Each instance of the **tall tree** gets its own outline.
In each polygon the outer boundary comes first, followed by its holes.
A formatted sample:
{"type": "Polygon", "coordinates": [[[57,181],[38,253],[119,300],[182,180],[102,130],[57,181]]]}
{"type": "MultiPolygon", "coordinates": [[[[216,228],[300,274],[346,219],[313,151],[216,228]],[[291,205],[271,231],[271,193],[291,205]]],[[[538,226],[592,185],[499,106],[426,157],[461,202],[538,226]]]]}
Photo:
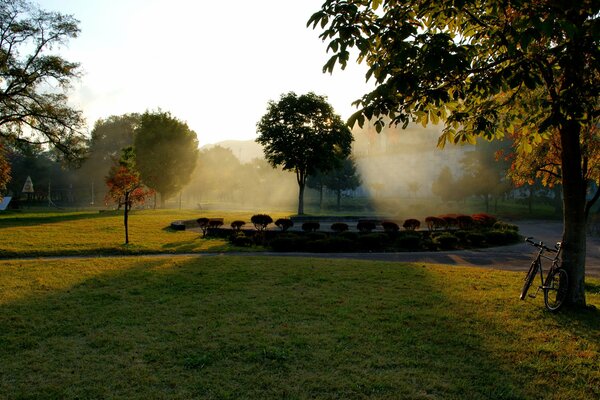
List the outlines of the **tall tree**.
{"type": "Polygon", "coordinates": [[[325,97],[310,93],[299,96],[292,92],[282,95],[278,102],[270,101],[267,108],[267,112],[256,125],[259,136],[255,141],[264,146],[265,159],[274,167],[281,166],[285,170],[295,172],[299,189],[298,202],[298,215],[304,214],[304,193],[307,177],[317,171],[326,172],[338,166],[340,161],[349,155],[353,138],[350,130],[327,102],[325,97]]]}
{"type": "Polygon", "coordinates": [[[336,200],[337,210],[339,211],[341,207],[341,195],[343,191],[356,189],[361,184],[361,180],[358,174],[354,160],[351,157],[344,159],[339,167],[332,170],[327,173],[324,178],[324,185],[336,194],[336,200]]]}
{"type": "MultiPolygon", "coordinates": [[[[560,144],[560,160],[563,187],[564,219],[562,264],[569,273],[568,301],[573,305],[585,306],[586,217],[597,195],[589,203],[585,197],[589,183],[586,178],[590,164],[582,145],[582,132],[597,124],[600,87],[600,37],[598,29],[600,2],[593,0],[572,2],[548,0],[414,0],[402,2],[394,0],[327,0],[307,23],[324,28],[321,38],[330,42],[328,48],[334,53],[323,69],[331,72],[336,64],[345,67],[350,57],[350,48],[357,48],[359,61],[366,61],[368,67],[367,78],[375,78],[376,88],[356,102],[361,109],[349,119],[351,124],[375,117],[380,128],[384,124],[381,116],[386,115],[405,126],[412,120],[423,123],[445,121],[445,127],[439,143],[475,142],[477,137],[500,138],[514,132],[534,143],[556,138],[560,144]],[[529,107],[533,98],[538,106],[529,107]]],[[[519,150],[527,154],[532,147],[524,145],[519,150]]]]}
{"type": "Polygon", "coordinates": [[[94,125],[89,142],[89,146],[87,155],[80,168],[75,172],[81,186],[95,184],[95,189],[94,193],[100,192],[106,176],[114,163],[114,159],[119,158],[122,149],[133,145],[134,139],[134,133],[140,122],[140,115],[135,113],[120,115],[114,115],[107,118],[97,120],[94,125]]]}
{"type": "Polygon", "coordinates": [[[165,200],[180,191],[189,181],[198,157],[198,141],[196,133],[190,129],[186,123],[179,120],[167,112],[160,111],[154,112],[146,112],[141,116],[139,125],[135,133],[134,145],[137,167],[145,184],[158,192],[161,200],[161,208],[165,207],[165,200]]]}
{"type": "Polygon", "coordinates": [[[139,172],[136,170],[135,161],[135,155],[132,147],[127,147],[122,150],[121,158],[112,166],[106,179],[108,190],[106,197],[106,202],[114,202],[119,208],[124,206],[124,216],[125,244],[129,243],[128,219],[131,208],[136,204],[143,204],[147,196],[151,195],[152,191],[145,188],[141,181],[139,172]]]}
{"type": "Polygon", "coordinates": [[[85,143],[83,131],[84,121],[80,111],[74,109],[68,105],[66,92],[72,80],[78,76],[78,64],[66,60],[52,52],[79,34],[78,21],[71,16],[42,10],[32,3],[24,0],[0,0],[0,141],[7,143],[23,142],[50,145],[61,151],[56,155],[69,161],[79,159],[85,149],[85,143]]]}

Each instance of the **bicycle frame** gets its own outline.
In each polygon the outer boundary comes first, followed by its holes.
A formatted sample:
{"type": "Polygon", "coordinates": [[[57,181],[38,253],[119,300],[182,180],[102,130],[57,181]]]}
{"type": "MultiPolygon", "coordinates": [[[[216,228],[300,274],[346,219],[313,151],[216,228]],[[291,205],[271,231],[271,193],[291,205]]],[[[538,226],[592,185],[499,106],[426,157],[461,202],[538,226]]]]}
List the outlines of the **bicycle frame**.
{"type": "Polygon", "coordinates": [[[544,282],[543,266],[542,259],[550,261],[551,263],[550,269],[548,271],[547,277],[551,275],[549,273],[559,268],[560,256],[561,251],[562,247],[562,243],[558,241],[556,250],[551,249],[543,245],[543,242],[536,243],[531,241],[527,242],[539,248],[539,250],[535,262],[539,263],[539,267],[540,285],[537,290],[536,293],[541,289],[547,289],[547,282],[544,282]],[[546,251],[555,253],[554,257],[549,257],[544,254],[546,251]]]}

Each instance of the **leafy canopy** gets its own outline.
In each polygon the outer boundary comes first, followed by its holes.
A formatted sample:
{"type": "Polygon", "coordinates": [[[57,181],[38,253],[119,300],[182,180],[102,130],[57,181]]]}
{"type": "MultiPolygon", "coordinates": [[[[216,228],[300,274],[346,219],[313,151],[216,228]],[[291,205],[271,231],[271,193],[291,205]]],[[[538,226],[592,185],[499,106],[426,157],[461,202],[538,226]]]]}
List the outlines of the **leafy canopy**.
{"type": "Polygon", "coordinates": [[[574,2],[542,0],[416,0],[403,2],[394,0],[328,0],[309,20],[307,24],[324,29],[321,36],[333,53],[323,70],[332,72],[336,64],[346,67],[352,50],[357,51],[357,60],[368,65],[367,79],[374,79],[377,87],[354,103],[361,108],[348,121],[352,125],[376,117],[379,130],[384,125],[383,115],[405,126],[411,121],[422,123],[445,121],[445,128],[438,144],[466,142],[473,143],[478,135],[489,139],[502,137],[517,130],[526,138],[522,150],[530,151],[529,143],[543,141],[553,134],[553,129],[573,119],[586,126],[595,125],[598,115],[599,72],[600,64],[598,17],[600,13],[600,2],[591,0],[574,2]],[[531,108],[532,98],[536,104],[531,108]]]}
{"type": "Polygon", "coordinates": [[[325,97],[310,93],[299,96],[292,92],[282,95],[278,102],[269,101],[267,112],[261,119],[257,125],[259,136],[256,141],[264,146],[265,157],[272,166],[280,166],[285,170],[294,171],[304,183],[307,176],[318,171],[328,171],[336,167],[342,159],[348,156],[351,150],[352,134],[348,128],[327,102],[325,97]]]}
{"type": "Polygon", "coordinates": [[[12,144],[27,143],[50,145],[61,151],[55,155],[70,161],[80,159],[85,149],[85,142],[83,132],[84,122],[81,112],[68,105],[66,92],[70,86],[70,82],[79,76],[78,64],[66,60],[51,52],[69,41],[79,34],[78,21],[70,16],[42,10],[28,1],[20,0],[0,0],[0,138],[12,144]]]}

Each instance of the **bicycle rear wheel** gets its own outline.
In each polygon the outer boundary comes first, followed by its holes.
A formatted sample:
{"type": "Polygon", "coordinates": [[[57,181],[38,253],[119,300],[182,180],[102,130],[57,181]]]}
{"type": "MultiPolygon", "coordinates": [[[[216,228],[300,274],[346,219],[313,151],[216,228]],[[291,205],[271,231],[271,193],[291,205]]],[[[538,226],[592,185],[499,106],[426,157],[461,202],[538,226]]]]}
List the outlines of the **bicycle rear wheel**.
{"type": "Polygon", "coordinates": [[[526,276],[524,284],[521,291],[520,300],[524,300],[531,285],[540,267],[539,262],[539,260],[534,260],[532,263],[530,268],[526,276]]]}
{"type": "Polygon", "coordinates": [[[549,274],[544,285],[544,301],[547,309],[552,312],[556,312],[563,304],[566,298],[568,289],[568,274],[564,269],[560,268],[552,271],[549,274]]]}

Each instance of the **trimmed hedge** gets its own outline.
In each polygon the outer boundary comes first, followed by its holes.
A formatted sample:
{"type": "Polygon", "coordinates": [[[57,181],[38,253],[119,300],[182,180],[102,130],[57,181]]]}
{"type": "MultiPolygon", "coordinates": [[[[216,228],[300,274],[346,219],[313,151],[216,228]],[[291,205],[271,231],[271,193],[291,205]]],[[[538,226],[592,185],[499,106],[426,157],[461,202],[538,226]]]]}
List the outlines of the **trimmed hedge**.
{"type": "Polygon", "coordinates": [[[289,228],[293,227],[294,224],[292,220],[287,218],[280,218],[275,221],[275,225],[281,229],[281,231],[286,232],[289,228]]]}
{"type": "Polygon", "coordinates": [[[330,227],[332,231],[339,233],[343,232],[348,231],[349,227],[346,223],[339,222],[335,222],[330,227]]]}

